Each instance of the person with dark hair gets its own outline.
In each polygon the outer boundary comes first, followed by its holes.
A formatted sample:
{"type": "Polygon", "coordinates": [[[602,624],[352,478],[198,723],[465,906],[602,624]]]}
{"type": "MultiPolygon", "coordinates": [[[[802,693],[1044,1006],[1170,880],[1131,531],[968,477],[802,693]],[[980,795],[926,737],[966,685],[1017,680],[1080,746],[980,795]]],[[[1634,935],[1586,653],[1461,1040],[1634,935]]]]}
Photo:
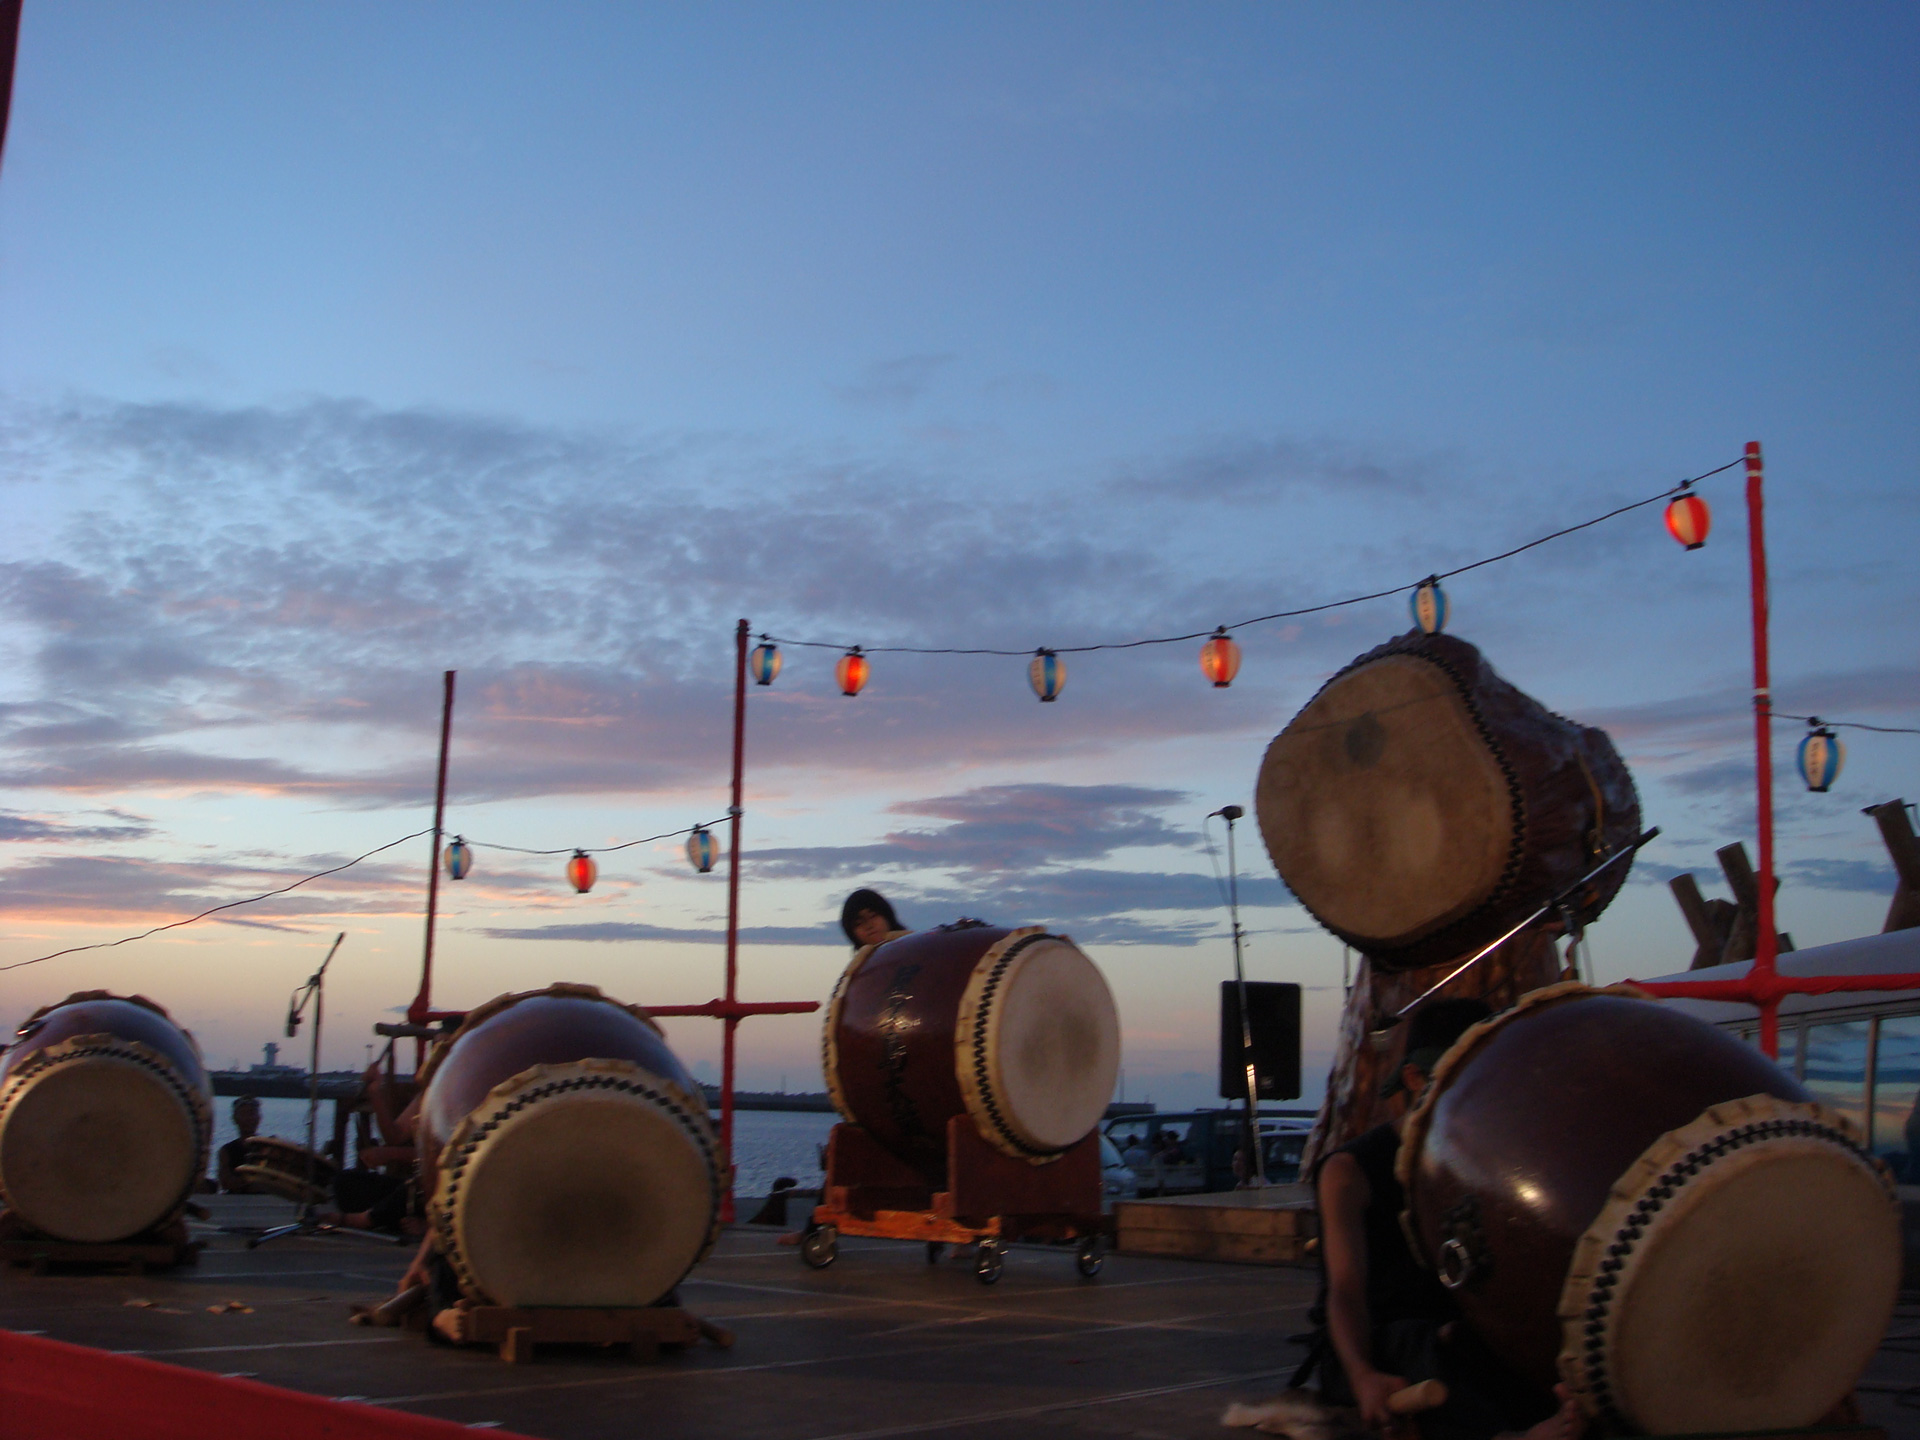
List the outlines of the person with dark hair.
{"type": "Polygon", "coordinates": [[[890,903],[875,890],[863,888],[852,893],[843,904],[840,924],[850,943],[856,948],[878,944],[910,932],[901,925],[890,903]]]}
{"type": "Polygon", "coordinates": [[[231,1112],[238,1138],[221,1145],[216,1155],[216,1172],[218,1188],[225,1193],[234,1194],[262,1193],[244,1177],[238,1174],[239,1167],[247,1163],[246,1143],[258,1132],[263,1110],[257,1097],[243,1094],[232,1103],[231,1112]]]}
{"type": "Polygon", "coordinates": [[[1432,1001],[1410,1017],[1402,1062],[1382,1086],[1383,1098],[1405,1093],[1409,1101],[1398,1119],[1378,1127],[1328,1154],[1316,1170],[1323,1277],[1320,1300],[1311,1315],[1317,1327],[1311,1356],[1293,1382],[1301,1385],[1315,1366],[1321,1373],[1321,1398],[1328,1403],[1355,1406],[1368,1425],[1383,1429],[1399,1423],[1386,1406],[1393,1393],[1423,1380],[1439,1379],[1449,1391],[1445,1405],[1413,1418],[1420,1440],[1483,1440],[1524,1433],[1528,1440],[1576,1440],[1585,1423],[1564,1386],[1547,1395],[1510,1373],[1462,1323],[1448,1291],[1414,1256],[1399,1219],[1406,1202],[1394,1169],[1406,1113],[1426,1087],[1441,1056],[1474,1024],[1491,1017],[1491,1009],[1477,998],[1432,1001]]]}

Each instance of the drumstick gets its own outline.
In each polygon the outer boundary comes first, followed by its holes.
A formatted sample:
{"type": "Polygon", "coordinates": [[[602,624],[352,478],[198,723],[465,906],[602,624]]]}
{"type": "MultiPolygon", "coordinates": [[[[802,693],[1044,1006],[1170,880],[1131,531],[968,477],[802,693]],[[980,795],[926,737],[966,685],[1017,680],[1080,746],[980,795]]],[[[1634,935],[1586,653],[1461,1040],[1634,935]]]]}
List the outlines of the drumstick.
{"type": "Polygon", "coordinates": [[[1387,1410],[1396,1415],[1409,1415],[1435,1409],[1445,1404],[1448,1397],[1447,1387],[1439,1379],[1430,1379],[1407,1387],[1392,1394],[1387,1401],[1387,1410]]]}

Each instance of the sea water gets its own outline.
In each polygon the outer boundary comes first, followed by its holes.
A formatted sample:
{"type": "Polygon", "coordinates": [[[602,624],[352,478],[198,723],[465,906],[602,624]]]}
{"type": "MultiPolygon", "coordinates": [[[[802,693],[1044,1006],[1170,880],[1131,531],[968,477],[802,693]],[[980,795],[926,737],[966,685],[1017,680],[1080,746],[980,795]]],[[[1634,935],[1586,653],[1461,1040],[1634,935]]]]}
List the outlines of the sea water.
{"type": "MultiPolygon", "coordinates": [[[[734,1120],[735,1193],[741,1198],[768,1195],[776,1178],[792,1177],[802,1189],[816,1189],[822,1180],[821,1151],[837,1116],[829,1112],[736,1110],[734,1120]]],[[[305,1144],[307,1134],[307,1101],[271,1098],[262,1100],[261,1132],[305,1144]]],[[[214,1149],[238,1136],[231,1118],[232,1099],[223,1097],[215,1102],[214,1149]]],[[[317,1108],[316,1141],[322,1149],[332,1140],[333,1102],[324,1099],[317,1108]]],[[[712,1115],[717,1129],[719,1117],[717,1111],[712,1115]]]]}

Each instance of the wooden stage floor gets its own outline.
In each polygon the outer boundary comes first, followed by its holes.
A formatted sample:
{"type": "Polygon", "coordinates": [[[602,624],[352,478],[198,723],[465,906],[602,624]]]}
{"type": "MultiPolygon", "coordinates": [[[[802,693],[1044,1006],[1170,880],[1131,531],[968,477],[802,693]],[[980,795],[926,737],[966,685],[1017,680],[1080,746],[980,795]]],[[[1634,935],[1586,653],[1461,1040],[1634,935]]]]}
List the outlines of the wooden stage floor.
{"type": "MultiPolygon", "coordinates": [[[[333,1238],[284,1240],[252,1253],[217,1224],[271,1224],[291,1208],[267,1199],[218,1197],[212,1224],[195,1227],[211,1242],[198,1267],[154,1276],[0,1273],[0,1326],[325,1395],[351,1397],[475,1426],[494,1426],[556,1440],[645,1435],[663,1440],[873,1440],[914,1434],[966,1440],[1223,1437],[1216,1418],[1228,1400],[1258,1398],[1280,1389],[1302,1353],[1289,1337],[1304,1330],[1316,1280],[1310,1271],[1111,1256],[1100,1278],[1080,1280],[1069,1248],[1014,1247],[999,1285],[983,1288],[959,1259],[929,1266],[921,1245],[844,1239],[832,1268],[811,1272],[768,1231],[734,1229],[681,1289],[685,1306],[737,1332],[732,1351],[702,1346],[645,1366],[602,1351],[542,1351],[531,1365],[506,1366],[490,1350],[432,1347],[420,1335],[347,1326],[348,1304],[388,1295],[410,1251],[333,1238]],[[234,1300],[252,1309],[208,1313],[234,1300]]],[[[1920,1304],[1907,1304],[1869,1376],[1871,1417],[1899,1440],[1920,1440],[1920,1409],[1906,1408],[1892,1392],[1920,1381],[1920,1304]]]]}

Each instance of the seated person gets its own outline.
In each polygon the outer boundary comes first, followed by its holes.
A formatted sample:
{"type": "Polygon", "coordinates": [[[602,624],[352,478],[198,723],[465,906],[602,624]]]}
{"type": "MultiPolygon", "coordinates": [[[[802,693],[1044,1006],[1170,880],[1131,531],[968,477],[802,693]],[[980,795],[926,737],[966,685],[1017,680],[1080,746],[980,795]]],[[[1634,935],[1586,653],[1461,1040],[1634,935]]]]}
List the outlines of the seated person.
{"type": "Polygon", "coordinates": [[[1127,1166],[1136,1171],[1144,1171],[1150,1169],[1153,1161],[1153,1153],[1149,1148],[1144,1136],[1136,1133],[1129,1141],[1122,1153],[1122,1159],[1127,1166]]]}
{"type": "Polygon", "coordinates": [[[262,1113],[259,1100],[252,1096],[241,1096],[234,1101],[231,1108],[233,1122],[238,1133],[237,1138],[222,1145],[216,1154],[216,1173],[219,1191],[230,1194],[245,1194],[264,1193],[238,1174],[239,1167],[247,1163],[246,1142],[259,1131],[262,1113]]]}
{"type": "Polygon", "coordinates": [[[857,948],[876,944],[910,933],[900,923],[890,903],[876,891],[862,888],[852,893],[843,905],[841,926],[850,943],[857,948]]]}
{"type": "Polygon", "coordinates": [[[782,1176],[775,1179],[770,1193],[760,1208],[747,1223],[755,1225],[770,1225],[785,1226],[788,1222],[788,1204],[790,1193],[797,1188],[798,1182],[794,1177],[782,1176]]]}
{"type": "Polygon", "coordinates": [[[1406,1111],[1426,1086],[1437,1061],[1472,1024],[1490,1017],[1490,1007],[1476,999],[1442,999],[1425,1005],[1410,1018],[1403,1063],[1382,1088],[1383,1097],[1404,1093],[1409,1098],[1398,1119],[1377,1127],[1323,1158],[1314,1177],[1321,1221],[1323,1274],[1321,1299],[1309,1316],[1318,1325],[1311,1355],[1293,1382],[1299,1386],[1317,1366],[1324,1402],[1357,1407],[1367,1425],[1382,1429],[1398,1423],[1387,1409],[1388,1397],[1411,1384],[1437,1377],[1449,1388],[1446,1405],[1412,1418],[1420,1440],[1484,1440],[1523,1432],[1528,1440],[1576,1440],[1585,1422],[1563,1385],[1548,1396],[1510,1373],[1460,1321],[1450,1294],[1412,1252],[1399,1219],[1406,1200],[1394,1172],[1406,1111]]]}
{"type": "Polygon", "coordinates": [[[409,1184],[417,1153],[413,1141],[420,1099],[418,1094],[396,1114],[382,1065],[377,1062],[363,1076],[363,1100],[371,1110],[383,1143],[359,1150],[359,1168],[340,1171],[335,1180],[335,1197],[340,1212],[323,1217],[323,1222],[351,1228],[391,1231],[405,1231],[411,1210],[409,1184]]]}

